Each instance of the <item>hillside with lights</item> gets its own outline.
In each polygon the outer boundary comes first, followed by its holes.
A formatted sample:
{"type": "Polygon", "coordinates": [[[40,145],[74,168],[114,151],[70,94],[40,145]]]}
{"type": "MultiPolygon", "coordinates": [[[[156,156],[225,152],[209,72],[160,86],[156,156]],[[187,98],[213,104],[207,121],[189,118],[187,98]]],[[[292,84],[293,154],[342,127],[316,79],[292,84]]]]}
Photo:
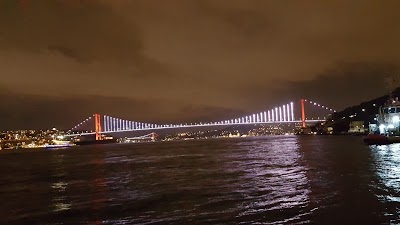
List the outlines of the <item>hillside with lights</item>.
{"type": "MultiPolygon", "coordinates": [[[[334,134],[344,133],[349,130],[349,124],[353,121],[364,121],[364,126],[367,127],[371,124],[376,123],[376,115],[380,107],[384,105],[389,99],[390,95],[384,95],[377,98],[346,108],[344,110],[333,113],[327,120],[323,125],[318,125],[312,128],[318,131],[322,131],[323,127],[330,126],[333,128],[334,134]]],[[[400,87],[395,89],[392,93],[392,97],[400,97],[400,87]]]]}

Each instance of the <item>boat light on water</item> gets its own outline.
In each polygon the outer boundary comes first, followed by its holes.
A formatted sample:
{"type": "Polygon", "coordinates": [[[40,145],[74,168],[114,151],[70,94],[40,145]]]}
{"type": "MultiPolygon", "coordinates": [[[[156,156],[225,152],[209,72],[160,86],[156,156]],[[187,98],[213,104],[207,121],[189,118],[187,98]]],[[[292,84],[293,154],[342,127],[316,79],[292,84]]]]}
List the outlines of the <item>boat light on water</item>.
{"type": "Polygon", "coordinates": [[[390,99],[384,106],[380,107],[377,116],[376,114],[376,118],[377,124],[370,124],[370,134],[364,139],[365,143],[370,145],[379,144],[383,144],[400,143],[400,102],[397,97],[393,99],[390,99]]]}
{"type": "Polygon", "coordinates": [[[65,141],[53,140],[53,143],[51,144],[46,145],[45,148],[64,148],[73,146],[76,145],[68,141],[65,141]]]}

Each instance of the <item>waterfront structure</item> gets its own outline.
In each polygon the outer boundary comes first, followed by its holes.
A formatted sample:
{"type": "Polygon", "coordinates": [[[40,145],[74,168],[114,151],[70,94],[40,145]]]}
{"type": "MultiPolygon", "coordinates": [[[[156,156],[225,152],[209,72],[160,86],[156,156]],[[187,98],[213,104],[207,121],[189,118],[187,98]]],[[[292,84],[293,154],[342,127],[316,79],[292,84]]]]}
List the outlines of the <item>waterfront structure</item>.
{"type": "Polygon", "coordinates": [[[387,135],[399,135],[400,133],[400,102],[398,98],[396,97],[397,98],[393,98],[389,99],[385,105],[379,108],[379,111],[375,118],[377,122],[376,124],[370,124],[369,128],[371,133],[377,133],[387,135]]]}
{"type": "Polygon", "coordinates": [[[365,133],[366,131],[364,124],[364,121],[351,121],[349,125],[349,128],[348,133],[365,133]]]}

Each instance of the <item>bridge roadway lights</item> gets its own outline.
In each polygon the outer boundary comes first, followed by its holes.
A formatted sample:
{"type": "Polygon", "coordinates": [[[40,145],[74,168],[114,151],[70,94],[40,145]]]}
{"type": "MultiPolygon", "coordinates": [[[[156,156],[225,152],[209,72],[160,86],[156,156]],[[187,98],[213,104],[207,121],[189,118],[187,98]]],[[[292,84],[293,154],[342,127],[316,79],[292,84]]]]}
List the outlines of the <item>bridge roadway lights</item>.
{"type": "MultiPolygon", "coordinates": [[[[303,123],[303,121],[301,120],[295,120],[291,121],[274,121],[264,122],[244,123],[223,124],[213,124],[193,125],[188,125],[180,127],[160,127],[154,128],[134,129],[128,130],[108,131],[102,131],[98,133],[101,138],[101,134],[108,134],[113,133],[128,132],[137,131],[156,130],[172,129],[181,128],[187,128],[204,127],[225,126],[236,125],[265,124],[276,124],[299,123],[303,123]]],[[[87,132],[89,133],[71,134],[70,134],[63,135],[69,137],[75,136],[96,135],[96,132],[87,132]]],[[[305,123],[322,122],[326,120],[315,120],[311,119],[313,120],[306,120],[304,121],[305,123]]]]}
{"type": "Polygon", "coordinates": [[[307,102],[333,112],[337,112],[335,110],[305,99],[300,99],[301,107],[301,121],[295,121],[293,102],[282,106],[283,107],[278,107],[259,113],[241,117],[236,119],[226,120],[214,123],[187,124],[173,125],[174,124],[166,125],[150,124],[138,122],[123,120],[107,116],[104,116],[103,122],[104,128],[102,125],[100,114],[95,114],[74,127],[67,132],[71,136],[95,134],[96,136],[96,140],[101,140],[104,133],[113,133],[131,131],[156,130],[189,127],[198,127],[221,126],[235,125],[256,124],[266,124],[289,123],[301,123],[302,127],[306,127],[306,122],[318,122],[324,120],[307,120],[305,114],[305,102],[307,102]],[[82,125],[94,117],[95,121],[95,132],[76,134],[76,135],[69,133],[82,125]]]}

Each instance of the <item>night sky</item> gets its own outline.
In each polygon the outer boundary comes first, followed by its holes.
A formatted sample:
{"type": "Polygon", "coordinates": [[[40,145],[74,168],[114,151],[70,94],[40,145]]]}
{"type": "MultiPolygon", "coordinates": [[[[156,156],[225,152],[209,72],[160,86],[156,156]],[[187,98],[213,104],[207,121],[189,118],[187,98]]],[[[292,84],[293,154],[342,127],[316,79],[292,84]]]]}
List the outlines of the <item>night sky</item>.
{"type": "Polygon", "coordinates": [[[384,77],[400,75],[400,0],[375,1],[329,1],[203,0],[195,1],[151,0],[0,0],[0,130],[12,129],[57,127],[66,129],[95,112],[126,119],[147,122],[189,122],[225,119],[263,110],[302,98],[312,99],[339,110],[386,93],[384,77]]]}

